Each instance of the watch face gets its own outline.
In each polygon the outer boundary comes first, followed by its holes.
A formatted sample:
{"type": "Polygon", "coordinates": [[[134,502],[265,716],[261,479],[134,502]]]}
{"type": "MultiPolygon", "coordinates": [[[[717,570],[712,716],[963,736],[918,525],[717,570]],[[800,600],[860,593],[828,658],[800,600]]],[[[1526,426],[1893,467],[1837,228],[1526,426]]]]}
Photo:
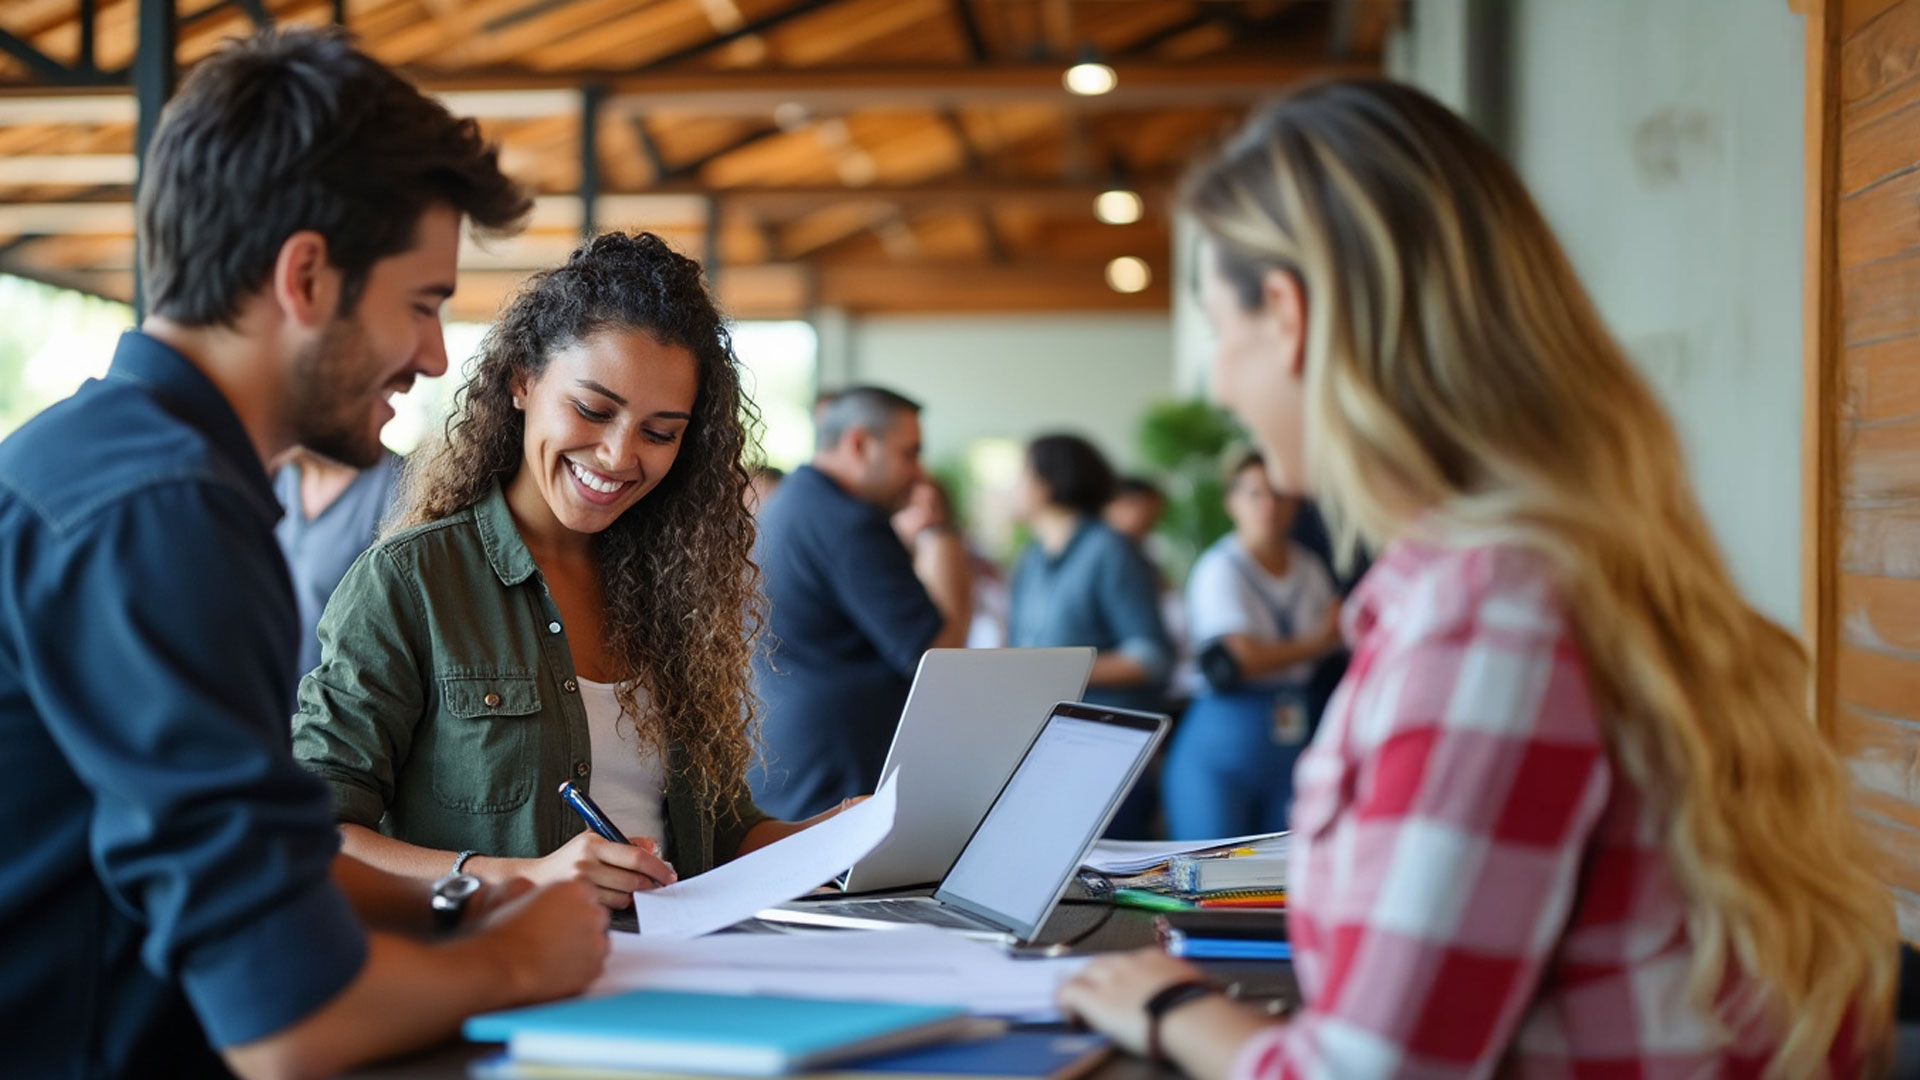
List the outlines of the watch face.
{"type": "Polygon", "coordinates": [[[433,896],[436,904],[459,905],[468,899],[480,889],[482,882],[473,875],[463,873],[449,876],[437,881],[433,888],[433,896]]]}

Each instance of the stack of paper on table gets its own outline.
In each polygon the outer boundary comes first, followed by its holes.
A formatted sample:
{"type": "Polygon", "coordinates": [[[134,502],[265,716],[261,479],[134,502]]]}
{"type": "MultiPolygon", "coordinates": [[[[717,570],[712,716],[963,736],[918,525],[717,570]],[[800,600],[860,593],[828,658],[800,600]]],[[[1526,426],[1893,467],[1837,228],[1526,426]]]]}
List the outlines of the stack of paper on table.
{"type": "Polygon", "coordinates": [[[1287,887],[1288,857],[1284,854],[1202,854],[1176,856],[1170,861],[1168,872],[1172,889],[1183,894],[1204,894],[1228,891],[1261,890],[1280,891],[1287,887]]]}
{"type": "Polygon", "coordinates": [[[1093,844],[1082,861],[1084,868],[1112,876],[1124,876],[1142,873],[1167,862],[1176,855],[1201,853],[1224,848],[1249,847],[1261,854],[1285,853],[1288,832],[1277,832],[1195,841],[1130,841],[1102,840],[1093,844]]]}
{"type": "Polygon", "coordinates": [[[977,1015],[1039,1021],[1058,1019],[1054,991],[1086,963],[1086,958],[1016,959],[998,948],[931,928],[911,926],[886,930],[723,935],[692,940],[661,940],[616,933],[605,970],[587,993],[604,994],[641,989],[657,989],[942,1005],[962,1008],[977,1015]]]}

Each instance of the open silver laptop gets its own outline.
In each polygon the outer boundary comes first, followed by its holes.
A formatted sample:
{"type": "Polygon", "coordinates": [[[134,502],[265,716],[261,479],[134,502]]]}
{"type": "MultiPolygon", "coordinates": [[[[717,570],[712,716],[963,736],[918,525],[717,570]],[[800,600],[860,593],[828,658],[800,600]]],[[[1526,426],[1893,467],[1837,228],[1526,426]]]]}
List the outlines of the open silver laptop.
{"type": "Polygon", "coordinates": [[[951,866],[1015,768],[1056,702],[1078,700],[1084,691],[1096,654],[1092,647],[929,651],[923,656],[881,775],[882,780],[904,771],[895,825],[889,837],[850,870],[843,886],[851,893],[937,883],[951,866]]]}
{"type": "Polygon", "coordinates": [[[935,926],[973,936],[1022,943],[1032,941],[1067,888],[1087,847],[1104,831],[1170,726],[1166,716],[1074,703],[1057,704],[982,821],[932,897],[802,900],[761,911],[758,917],[769,921],[838,927],[879,928],[904,924],[935,926]]]}

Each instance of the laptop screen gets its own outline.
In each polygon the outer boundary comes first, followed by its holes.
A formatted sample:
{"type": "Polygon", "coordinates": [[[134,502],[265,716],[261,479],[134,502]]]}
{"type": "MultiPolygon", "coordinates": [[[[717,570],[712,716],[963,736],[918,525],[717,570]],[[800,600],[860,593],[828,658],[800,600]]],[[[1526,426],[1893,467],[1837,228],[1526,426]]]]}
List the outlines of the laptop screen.
{"type": "Polygon", "coordinates": [[[936,897],[1012,927],[1023,940],[1030,939],[1063,890],[1088,845],[1106,825],[1164,731],[1165,719],[1080,705],[1058,705],[943,882],[936,897]]]}

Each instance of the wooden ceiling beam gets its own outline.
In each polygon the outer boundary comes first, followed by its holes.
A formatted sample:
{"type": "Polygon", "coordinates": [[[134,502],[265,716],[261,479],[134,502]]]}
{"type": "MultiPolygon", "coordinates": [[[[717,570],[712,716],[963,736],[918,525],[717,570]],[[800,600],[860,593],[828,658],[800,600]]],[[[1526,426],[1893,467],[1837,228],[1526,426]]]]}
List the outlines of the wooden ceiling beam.
{"type": "Polygon", "coordinates": [[[1117,294],[1104,283],[1104,262],[1029,261],[997,265],[976,262],[908,264],[881,262],[823,264],[816,269],[819,303],[861,314],[889,311],[962,311],[997,312],[1089,310],[1167,310],[1171,300],[1164,266],[1155,266],[1153,283],[1141,293],[1117,294]]]}
{"type": "Polygon", "coordinates": [[[992,59],[992,53],[972,5],[972,0],[949,0],[953,20],[965,40],[971,61],[976,64],[986,64],[992,59]]]}
{"type": "Polygon", "coordinates": [[[776,37],[774,51],[787,68],[806,68],[825,64],[897,32],[925,27],[928,23],[944,24],[948,0],[839,0],[838,7],[776,37]]]}
{"type": "Polygon", "coordinates": [[[76,185],[131,185],[135,177],[135,160],[132,154],[19,154],[0,156],[0,186],[76,185]]]}
{"type": "MultiPolygon", "coordinates": [[[[872,261],[832,263],[813,268],[795,262],[731,267],[719,274],[716,287],[722,306],[736,318],[799,318],[818,303],[864,314],[888,312],[974,312],[1167,310],[1169,299],[1165,268],[1156,264],[1154,281],[1143,293],[1119,294],[1104,285],[1104,263],[1089,261],[1019,261],[1001,265],[968,261],[907,264],[872,261]]],[[[123,269],[64,269],[40,265],[32,260],[33,244],[0,257],[1,271],[125,302],[131,292],[131,273],[123,269]]],[[[459,321],[489,321],[526,278],[528,271],[507,269],[462,269],[458,290],[447,304],[447,317],[459,321]]]]}
{"type": "Polygon", "coordinates": [[[1094,112],[1180,106],[1245,105],[1269,98],[1287,85],[1309,77],[1378,74],[1377,64],[1329,61],[1317,54],[1300,54],[1257,63],[1190,65],[1116,63],[1119,84],[1112,93],[1090,98],[1071,95],[1061,84],[1061,68],[1055,64],[1012,64],[957,68],[930,67],[662,73],[635,76],[606,71],[554,73],[499,70],[451,75],[417,74],[422,85],[441,94],[456,111],[466,111],[460,95],[468,91],[569,89],[588,79],[609,85],[609,107],[707,115],[769,115],[780,105],[797,105],[828,114],[867,109],[909,110],[1036,103],[1094,112]]]}
{"type": "MultiPolygon", "coordinates": [[[[0,236],[32,234],[132,235],[135,211],[131,202],[71,202],[67,203],[0,203],[0,236]]],[[[686,226],[705,223],[707,215],[706,195],[686,192],[602,195],[597,202],[597,219],[603,226],[613,228],[686,226]]],[[[580,201],[572,195],[545,195],[537,197],[528,225],[533,229],[578,229],[582,223],[580,201]]]]}
{"type": "MultiPolygon", "coordinates": [[[[838,206],[888,206],[911,212],[939,209],[994,209],[1012,206],[1071,214],[1088,213],[1103,185],[981,180],[852,189],[832,186],[743,187],[716,189],[676,185],[635,193],[601,194],[601,219],[609,225],[649,222],[666,225],[692,225],[705,221],[704,199],[715,198],[726,207],[781,221],[838,206]]],[[[0,203],[0,236],[26,233],[131,234],[133,205],[126,201],[0,203]]],[[[579,225],[577,201],[572,195],[537,196],[529,228],[570,228],[579,225]]],[[[1171,178],[1163,175],[1135,179],[1132,186],[1151,204],[1164,199],[1171,187],[1171,178]]],[[[0,158],[0,183],[10,162],[0,158]]]]}
{"type": "Polygon", "coordinates": [[[732,45],[738,41],[761,35],[786,23],[832,5],[840,0],[797,0],[788,7],[739,26],[732,30],[703,41],[648,60],[642,69],[663,68],[695,58],[717,49],[732,45]]]}
{"type": "MultiPolygon", "coordinates": [[[[504,70],[454,76],[415,72],[423,86],[437,93],[455,113],[492,119],[572,115],[578,108],[577,88],[585,81],[604,82],[609,88],[609,110],[717,116],[769,116],[782,104],[830,114],[869,109],[909,110],[1039,104],[1090,113],[1171,107],[1241,106],[1269,98],[1288,85],[1308,77],[1377,74],[1377,65],[1302,57],[1255,64],[1207,65],[1116,64],[1120,82],[1114,92],[1094,98],[1076,97],[1063,90],[1057,65],[997,65],[972,68],[866,69],[715,72],[635,76],[606,72],[547,73],[504,70]]],[[[0,126],[39,124],[131,124],[135,108],[124,86],[49,94],[43,87],[0,86],[0,126]]]]}

